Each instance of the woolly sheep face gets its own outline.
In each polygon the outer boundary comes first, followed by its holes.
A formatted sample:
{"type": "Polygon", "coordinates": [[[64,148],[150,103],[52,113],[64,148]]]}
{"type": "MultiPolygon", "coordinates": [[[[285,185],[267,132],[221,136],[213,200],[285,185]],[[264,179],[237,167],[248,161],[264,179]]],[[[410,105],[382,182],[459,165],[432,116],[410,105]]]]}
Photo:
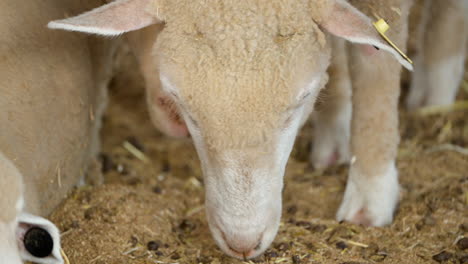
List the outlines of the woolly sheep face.
{"type": "Polygon", "coordinates": [[[269,245],[275,236],[279,225],[281,213],[281,195],[285,167],[299,128],[310,112],[317,95],[327,77],[326,73],[329,57],[328,46],[318,44],[317,35],[323,34],[311,28],[308,32],[293,33],[285,38],[276,34],[264,34],[251,41],[241,32],[225,32],[224,36],[209,32],[187,36],[184,32],[172,31],[169,27],[158,36],[154,52],[159,66],[162,86],[166,93],[171,95],[186,123],[194,141],[201,160],[205,178],[207,214],[211,230],[219,246],[230,255],[238,257],[253,257],[263,252],[269,245]]]}
{"type": "Polygon", "coordinates": [[[48,27],[108,35],[117,35],[125,32],[139,29],[152,24],[165,23],[164,28],[157,39],[151,54],[155,67],[154,74],[159,74],[163,92],[176,107],[190,131],[201,161],[205,179],[207,217],[214,238],[223,251],[232,256],[245,259],[257,256],[265,250],[274,238],[278,229],[281,215],[281,195],[285,167],[298,130],[311,111],[318,93],[327,80],[326,69],[329,63],[329,49],[323,30],[357,43],[369,44],[391,53],[404,65],[404,59],[381,39],[368,18],[343,0],[277,0],[273,1],[255,0],[242,1],[226,0],[191,1],[185,0],[119,0],[76,17],[50,23],[48,27]]]}
{"type": "Polygon", "coordinates": [[[171,96],[187,125],[197,148],[204,172],[206,191],[206,206],[209,225],[218,245],[229,255],[242,258],[255,257],[264,251],[275,237],[279,225],[281,213],[281,195],[284,171],[297,131],[312,109],[315,98],[327,79],[326,70],[329,59],[329,49],[325,44],[324,35],[309,17],[309,27],[299,31],[289,24],[297,21],[280,21],[270,18],[272,24],[277,24],[290,31],[280,32],[271,25],[251,22],[269,16],[260,12],[253,14],[245,12],[235,25],[232,21],[210,23],[210,16],[197,21],[192,27],[184,24],[185,19],[168,24],[158,37],[153,53],[160,72],[160,77],[164,91],[171,96]]]}

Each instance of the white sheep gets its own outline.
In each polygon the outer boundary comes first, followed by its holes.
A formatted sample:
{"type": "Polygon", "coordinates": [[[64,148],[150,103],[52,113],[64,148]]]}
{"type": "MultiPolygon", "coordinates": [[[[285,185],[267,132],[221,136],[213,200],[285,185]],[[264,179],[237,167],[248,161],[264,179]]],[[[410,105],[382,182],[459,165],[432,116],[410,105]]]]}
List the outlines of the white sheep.
{"type": "Polygon", "coordinates": [[[409,109],[414,110],[422,106],[447,105],[454,103],[458,88],[463,77],[465,64],[466,52],[468,45],[468,1],[464,0],[458,0],[438,1],[428,0],[423,3],[422,19],[417,32],[417,45],[418,53],[415,59],[415,71],[413,76],[409,95],[406,102],[409,109]]]}
{"type": "MultiPolygon", "coordinates": [[[[338,213],[338,219],[379,226],[391,223],[398,196],[398,183],[395,162],[398,139],[397,120],[397,107],[401,64],[411,69],[410,64],[379,35],[366,15],[343,0],[245,0],[119,0],[78,16],[50,23],[48,27],[112,36],[149,27],[129,37],[145,73],[149,106],[153,119],[168,135],[182,136],[190,132],[202,163],[206,190],[206,207],[208,222],[215,240],[223,251],[234,257],[247,259],[258,256],[270,245],[278,230],[281,213],[281,195],[285,167],[297,133],[313,108],[318,94],[328,80],[327,69],[330,63],[330,43],[327,39],[327,33],[360,45],[355,45],[350,60],[353,87],[353,113],[350,150],[354,159],[343,203],[338,213]]],[[[375,12],[391,23],[392,29],[388,36],[403,49],[406,38],[407,17],[411,1],[362,0],[352,2],[368,14],[375,12]]]]}
{"type": "Polygon", "coordinates": [[[52,19],[61,17],[65,13],[79,12],[96,6],[101,1],[89,1],[85,4],[72,0],[59,0],[40,2],[34,2],[19,5],[15,0],[0,1],[0,34],[2,39],[0,46],[0,147],[0,264],[19,264],[23,260],[49,264],[64,263],[60,253],[59,233],[55,225],[42,217],[49,215],[53,210],[79,182],[90,161],[95,158],[99,149],[99,128],[105,104],[105,87],[110,77],[110,66],[114,42],[83,36],[73,36],[65,32],[55,32],[47,29],[46,24],[52,19]],[[36,248],[27,243],[38,237],[44,239],[36,248]]]}
{"type": "Polygon", "coordinates": [[[24,196],[22,176],[14,164],[0,152],[0,167],[2,171],[2,178],[0,182],[0,188],[2,191],[0,198],[0,263],[17,264],[22,263],[22,260],[51,264],[60,263],[64,263],[60,251],[60,237],[59,232],[53,223],[41,217],[29,214],[24,212],[24,196]],[[33,243],[39,239],[40,244],[33,243]]]}

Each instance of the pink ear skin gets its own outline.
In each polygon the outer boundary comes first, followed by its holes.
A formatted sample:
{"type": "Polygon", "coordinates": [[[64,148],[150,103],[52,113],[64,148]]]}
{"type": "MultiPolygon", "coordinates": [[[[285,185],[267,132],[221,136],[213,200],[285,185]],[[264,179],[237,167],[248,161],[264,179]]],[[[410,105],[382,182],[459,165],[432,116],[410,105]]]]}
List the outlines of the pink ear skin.
{"type": "Polygon", "coordinates": [[[178,123],[174,123],[172,124],[171,125],[171,133],[169,136],[176,138],[185,138],[190,136],[189,132],[185,123],[182,124],[178,123]]]}
{"type": "Polygon", "coordinates": [[[377,54],[379,51],[379,49],[371,45],[360,45],[361,47],[362,52],[367,56],[371,56],[377,54]]]}
{"type": "MultiPolygon", "coordinates": [[[[373,25],[372,21],[365,15],[350,4],[343,0],[332,0],[334,3],[328,14],[323,15],[321,19],[320,26],[331,34],[345,39],[351,42],[361,44],[370,45],[370,48],[374,49],[376,48],[383,51],[391,53],[404,67],[410,70],[413,70],[413,66],[382,38],[373,25]]],[[[376,54],[365,48],[363,53],[371,55],[376,54]]]]}
{"type": "Polygon", "coordinates": [[[101,35],[114,36],[122,34],[126,32],[137,30],[156,23],[161,23],[162,21],[146,11],[152,2],[149,0],[118,0],[90,11],[77,16],[61,20],[52,21],[48,25],[49,28],[56,29],[61,29],[71,31],[76,31],[101,35]]]}
{"type": "Polygon", "coordinates": [[[165,127],[164,132],[169,136],[177,138],[181,138],[189,136],[189,132],[187,127],[183,119],[180,115],[175,104],[171,98],[167,96],[161,95],[155,98],[155,107],[159,108],[164,114],[163,120],[158,120],[158,122],[162,122],[163,127],[165,127]]]}
{"type": "Polygon", "coordinates": [[[330,33],[334,35],[354,42],[353,39],[372,39],[381,41],[377,31],[373,27],[370,19],[350,4],[341,0],[336,0],[329,14],[325,16],[322,24],[320,25],[330,33]]]}
{"type": "Polygon", "coordinates": [[[167,120],[169,123],[169,136],[175,137],[178,138],[183,137],[187,137],[189,133],[184,121],[178,112],[175,106],[173,100],[168,97],[158,97],[157,103],[166,114],[168,118],[167,120]]]}

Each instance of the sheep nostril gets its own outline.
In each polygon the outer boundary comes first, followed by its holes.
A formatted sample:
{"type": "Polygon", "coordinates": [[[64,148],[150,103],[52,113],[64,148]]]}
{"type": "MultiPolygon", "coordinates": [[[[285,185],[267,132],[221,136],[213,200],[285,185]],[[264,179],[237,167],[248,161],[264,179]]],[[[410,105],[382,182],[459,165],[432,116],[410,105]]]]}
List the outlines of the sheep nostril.
{"type": "Polygon", "coordinates": [[[35,257],[39,258],[43,258],[48,256],[52,253],[54,244],[53,239],[49,233],[45,230],[37,227],[33,227],[26,232],[24,236],[24,245],[26,249],[29,253],[35,257]]]}

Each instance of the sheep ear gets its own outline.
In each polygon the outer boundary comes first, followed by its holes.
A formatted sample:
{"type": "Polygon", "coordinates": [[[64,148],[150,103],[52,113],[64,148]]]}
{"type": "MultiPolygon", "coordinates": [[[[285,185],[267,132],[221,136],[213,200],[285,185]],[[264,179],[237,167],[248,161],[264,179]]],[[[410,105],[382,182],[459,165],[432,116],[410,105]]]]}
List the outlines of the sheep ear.
{"type": "Polygon", "coordinates": [[[323,29],[334,35],[345,39],[351,42],[355,43],[372,45],[373,46],[390,53],[405,67],[410,70],[413,69],[412,64],[407,61],[402,55],[385,41],[380,35],[369,18],[350,4],[343,0],[330,0],[330,5],[327,11],[319,17],[316,21],[323,29]]]}
{"type": "Polygon", "coordinates": [[[41,217],[25,213],[21,213],[18,218],[18,224],[16,232],[18,247],[22,259],[28,261],[41,264],[63,264],[64,262],[61,254],[60,233],[56,226],[48,220],[41,217]]]}
{"type": "Polygon", "coordinates": [[[76,31],[109,36],[114,36],[122,34],[126,32],[137,30],[150,25],[162,22],[158,17],[149,13],[148,8],[159,10],[159,8],[153,7],[151,0],[119,0],[105,5],[77,16],[61,20],[58,20],[49,22],[48,27],[54,29],[61,29],[71,31],[76,31]]]}

